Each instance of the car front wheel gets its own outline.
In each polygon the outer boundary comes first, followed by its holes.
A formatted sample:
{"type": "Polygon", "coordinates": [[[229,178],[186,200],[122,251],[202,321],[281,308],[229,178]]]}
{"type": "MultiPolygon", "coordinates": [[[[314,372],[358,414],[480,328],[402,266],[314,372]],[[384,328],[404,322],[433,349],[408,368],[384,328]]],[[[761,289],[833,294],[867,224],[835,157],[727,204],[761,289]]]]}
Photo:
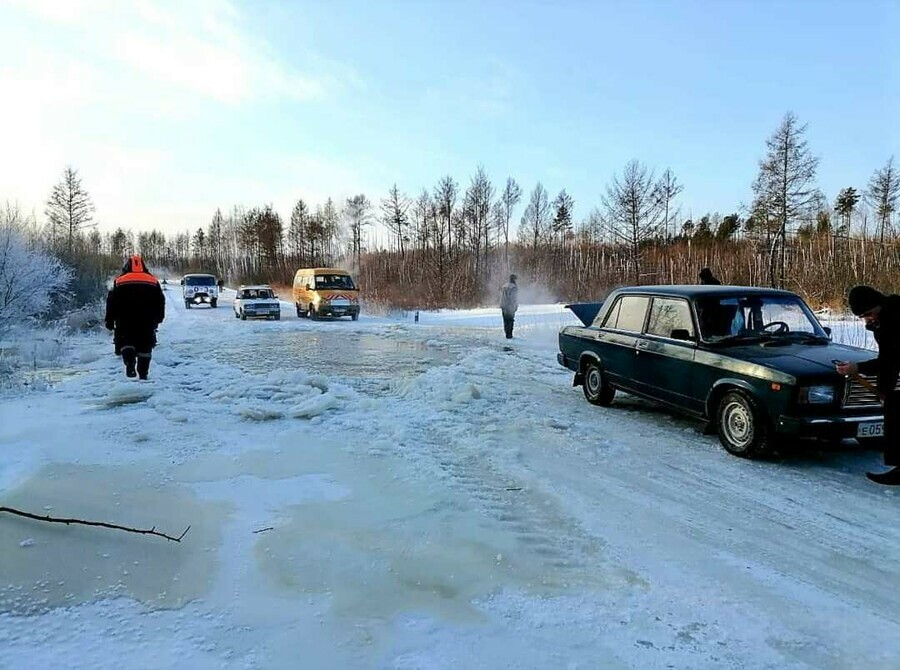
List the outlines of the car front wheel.
{"type": "Polygon", "coordinates": [[[584,379],[582,387],[585,398],[592,404],[600,406],[609,406],[612,402],[615,396],[616,390],[608,382],[597,363],[589,362],[584,371],[584,379]]]}
{"type": "Polygon", "coordinates": [[[755,400],[743,392],[735,390],[726,393],[719,402],[717,410],[717,432],[721,443],[728,452],[736,456],[747,458],[753,458],[765,455],[771,449],[771,438],[767,420],[764,413],[755,400]]]}

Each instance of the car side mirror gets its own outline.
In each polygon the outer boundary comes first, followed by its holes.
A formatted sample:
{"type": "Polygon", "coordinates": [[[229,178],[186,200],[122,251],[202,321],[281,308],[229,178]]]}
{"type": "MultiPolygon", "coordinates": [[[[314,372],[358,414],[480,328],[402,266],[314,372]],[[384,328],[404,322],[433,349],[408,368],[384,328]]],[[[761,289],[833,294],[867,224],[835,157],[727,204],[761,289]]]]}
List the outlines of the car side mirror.
{"type": "Polygon", "coordinates": [[[823,327],[823,329],[826,335],[830,338],[832,334],[832,330],[831,328],[826,326],[827,327],[823,327]]]}
{"type": "Polygon", "coordinates": [[[220,289],[224,288],[224,280],[219,280],[217,283],[217,285],[220,289]]]}
{"type": "Polygon", "coordinates": [[[305,290],[309,291],[313,290],[310,284],[306,284],[305,286],[305,290]]]}
{"type": "Polygon", "coordinates": [[[184,286],[185,284],[184,278],[180,280],[180,285],[184,286]]]}
{"type": "Polygon", "coordinates": [[[685,341],[692,341],[693,339],[688,329],[673,329],[670,336],[673,339],[685,341]]]}

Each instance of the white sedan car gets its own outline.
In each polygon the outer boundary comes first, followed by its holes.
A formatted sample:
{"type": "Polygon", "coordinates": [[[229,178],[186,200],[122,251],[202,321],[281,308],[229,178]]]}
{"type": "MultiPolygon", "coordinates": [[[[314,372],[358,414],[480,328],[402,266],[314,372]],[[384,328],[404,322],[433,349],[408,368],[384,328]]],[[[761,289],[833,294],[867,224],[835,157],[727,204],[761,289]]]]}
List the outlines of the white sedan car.
{"type": "Polygon", "coordinates": [[[280,320],[280,302],[274,294],[273,290],[268,285],[259,285],[257,286],[242,286],[237,289],[237,293],[233,303],[235,317],[244,320],[251,318],[263,318],[280,320]]]}

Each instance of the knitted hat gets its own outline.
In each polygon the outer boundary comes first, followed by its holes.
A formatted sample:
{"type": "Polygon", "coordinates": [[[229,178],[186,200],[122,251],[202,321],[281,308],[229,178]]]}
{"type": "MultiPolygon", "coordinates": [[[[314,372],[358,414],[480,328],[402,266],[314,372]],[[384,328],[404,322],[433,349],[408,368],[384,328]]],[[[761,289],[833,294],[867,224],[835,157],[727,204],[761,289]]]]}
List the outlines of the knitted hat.
{"type": "Polygon", "coordinates": [[[863,285],[859,285],[852,288],[849,293],[848,300],[851,310],[855,316],[860,316],[874,308],[883,304],[885,297],[881,292],[871,287],[863,285]]]}

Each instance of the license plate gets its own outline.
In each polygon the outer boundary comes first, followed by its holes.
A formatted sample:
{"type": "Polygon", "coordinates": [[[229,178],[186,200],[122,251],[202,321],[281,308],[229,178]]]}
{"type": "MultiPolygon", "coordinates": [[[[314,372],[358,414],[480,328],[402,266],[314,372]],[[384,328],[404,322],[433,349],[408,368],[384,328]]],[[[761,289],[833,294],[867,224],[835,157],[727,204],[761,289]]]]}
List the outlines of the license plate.
{"type": "Polygon", "coordinates": [[[884,435],[883,422],[868,422],[866,423],[859,423],[857,431],[857,437],[867,438],[870,437],[881,437],[884,435]]]}
{"type": "Polygon", "coordinates": [[[342,314],[346,311],[345,310],[341,308],[332,309],[335,314],[342,314]]]}

